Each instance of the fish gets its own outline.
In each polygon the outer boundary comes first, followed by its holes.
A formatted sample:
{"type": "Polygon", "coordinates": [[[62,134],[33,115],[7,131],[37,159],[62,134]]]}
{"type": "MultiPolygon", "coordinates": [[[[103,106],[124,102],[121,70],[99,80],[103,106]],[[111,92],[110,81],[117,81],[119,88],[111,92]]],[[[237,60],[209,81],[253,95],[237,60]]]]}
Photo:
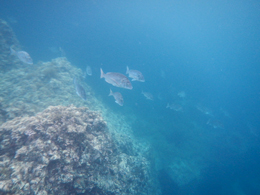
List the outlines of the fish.
{"type": "Polygon", "coordinates": [[[90,66],[87,66],[86,69],[86,74],[90,76],[92,76],[92,70],[90,66]]]}
{"type": "Polygon", "coordinates": [[[60,57],[66,57],[66,54],[63,48],[61,47],[59,47],[60,57]]]}
{"type": "Polygon", "coordinates": [[[58,56],[60,57],[65,57],[66,55],[64,51],[61,47],[51,46],[53,47],[48,47],[48,48],[52,53],[60,55],[58,56]]]}
{"type": "Polygon", "coordinates": [[[86,100],[86,94],[85,90],[78,82],[76,78],[73,79],[75,90],[76,90],[76,94],[84,100],[86,100]]]}
{"type": "Polygon", "coordinates": [[[142,93],[146,98],[146,99],[150,100],[154,100],[153,95],[151,93],[142,91],[142,93]]]}
{"type": "Polygon", "coordinates": [[[224,129],[224,126],[222,122],[216,119],[210,119],[207,121],[207,125],[209,125],[215,129],[224,129]]]}
{"type": "Polygon", "coordinates": [[[113,96],[115,100],[115,101],[118,105],[123,106],[124,101],[123,98],[122,94],[119,92],[112,92],[111,88],[110,90],[110,92],[109,96],[113,96]]]}
{"type": "Polygon", "coordinates": [[[88,76],[92,76],[92,70],[90,66],[87,66],[85,71],[83,75],[84,80],[87,76],[88,74],[88,76]]]}
{"type": "Polygon", "coordinates": [[[11,47],[10,46],[11,55],[15,55],[16,56],[23,62],[27,64],[31,64],[29,65],[33,64],[33,61],[29,54],[25,51],[16,51],[11,47]]]}
{"type": "Polygon", "coordinates": [[[166,109],[167,108],[171,109],[175,111],[179,111],[183,112],[183,110],[182,106],[178,104],[173,104],[175,103],[171,104],[167,103],[166,109]]]}
{"type": "Polygon", "coordinates": [[[213,116],[211,117],[215,116],[213,115],[211,110],[209,108],[199,105],[197,105],[196,108],[201,112],[206,115],[213,116]]]}
{"type": "Polygon", "coordinates": [[[129,74],[129,77],[132,78],[132,81],[136,81],[145,82],[145,81],[144,77],[140,71],[136,70],[130,70],[128,66],[127,65],[127,69],[126,74],[129,74]]]}
{"type": "Polygon", "coordinates": [[[101,74],[100,78],[105,78],[105,81],[108,83],[113,85],[114,86],[127,89],[133,89],[132,85],[128,78],[124,75],[120,73],[110,72],[109,72],[105,74],[102,69],[101,67],[100,72],[101,70],[101,74]]]}
{"type": "Polygon", "coordinates": [[[180,93],[179,91],[177,95],[181,98],[185,98],[186,96],[186,95],[185,91],[180,91],[180,93]]]}

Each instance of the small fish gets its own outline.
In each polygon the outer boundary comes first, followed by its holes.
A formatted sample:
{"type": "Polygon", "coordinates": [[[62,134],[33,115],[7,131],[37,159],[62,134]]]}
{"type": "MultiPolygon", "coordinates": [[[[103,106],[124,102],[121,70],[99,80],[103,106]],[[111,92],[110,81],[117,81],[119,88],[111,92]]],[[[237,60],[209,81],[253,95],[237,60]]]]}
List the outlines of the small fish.
{"type": "Polygon", "coordinates": [[[167,108],[171,109],[175,111],[179,111],[183,112],[183,109],[181,105],[177,104],[170,104],[168,103],[166,107],[167,108]]]}
{"type": "Polygon", "coordinates": [[[105,74],[101,68],[100,71],[101,69],[101,74],[100,78],[105,78],[105,81],[108,83],[113,85],[114,86],[123,88],[128,89],[133,89],[132,85],[128,78],[124,75],[120,73],[109,72],[105,74]]]}
{"type": "Polygon", "coordinates": [[[222,122],[218,120],[214,119],[210,119],[207,121],[207,125],[209,125],[215,129],[224,129],[224,126],[222,122]]]}
{"type": "Polygon", "coordinates": [[[11,55],[15,55],[16,56],[23,62],[27,64],[31,64],[29,65],[33,64],[33,61],[28,53],[24,51],[16,51],[11,47],[10,46],[11,55]]]}
{"type": "Polygon", "coordinates": [[[142,90],[142,94],[149,100],[154,100],[153,95],[152,94],[148,92],[143,92],[142,90]]]}
{"type": "Polygon", "coordinates": [[[129,70],[129,68],[127,65],[127,69],[126,74],[129,74],[129,77],[132,78],[132,81],[136,81],[145,82],[145,81],[144,77],[140,71],[136,70],[129,70]]]}
{"type": "Polygon", "coordinates": [[[215,116],[213,115],[211,110],[209,108],[199,105],[197,105],[196,108],[201,112],[206,115],[213,116],[211,117],[215,116]]]}
{"type": "Polygon", "coordinates": [[[122,94],[118,92],[112,92],[111,88],[110,90],[110,92],[109,96],[113,96],[115,100],[115,102],[121,106],[123,106],[124,101],[123,98],[122,94]]]}
{"type": "Polygon", "coordinates": [[[61,47],[59,47],[60,57],[66,57],[66,54],[63,48],[61,47]]]}
{"type": "Polygon", "coordinates": [[[92,76],[92,70],[90,66],[87,66],[86,69],[86,74],[90,76],[92,76]]]}
{"type": "Polygon", "coordinates": [[[186,95],[185,91],[180,91],[180,93],[179,91],[177,95],[181,98],[185,98],[186,96],[186,95]]]}
{"type": "Polygon", "coordinates": [[[58,48],[54,46],[50,47],[48,47],[49,51],[51,51],[53,53],[59,53],[59,48],[58,48]]]}
{"type": "Polygon", "coordinates": [[[83,75],[84,80],[87,76],[88,74],[88,76],[92,76],[92,70],[90,66],[87,66],[85,71],[83,75]]]}
{"type": "Polygon", "coordinates": [[[84,100],[86,100],[86,94],[84,89],[78,82],[76,78],[73,79],[74,85],[74,86],[76,90],[77,95],[83,99],[84,100]]]}

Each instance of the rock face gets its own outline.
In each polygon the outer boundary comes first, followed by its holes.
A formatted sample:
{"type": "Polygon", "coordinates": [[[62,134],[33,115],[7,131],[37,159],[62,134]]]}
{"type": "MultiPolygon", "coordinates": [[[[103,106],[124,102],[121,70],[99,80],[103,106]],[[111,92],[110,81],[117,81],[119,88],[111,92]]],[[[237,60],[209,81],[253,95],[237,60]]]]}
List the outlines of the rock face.
{"type": "Polygon", "coordinates": [[[119,148],[112,140],[107,128],[106,124],[100,115],[85,108],[56,106],[50,107],[35,116],[29,117],[18,117],[4,123],[0,127],[0,194],[33,194],[42,195],[53,194],[57,195],[90,194],[100,195],[125,194],[153,194],[151,184],[149,170],[149,163],[145,158],[137,156],[131,156],[121,152],[119,148]]]}

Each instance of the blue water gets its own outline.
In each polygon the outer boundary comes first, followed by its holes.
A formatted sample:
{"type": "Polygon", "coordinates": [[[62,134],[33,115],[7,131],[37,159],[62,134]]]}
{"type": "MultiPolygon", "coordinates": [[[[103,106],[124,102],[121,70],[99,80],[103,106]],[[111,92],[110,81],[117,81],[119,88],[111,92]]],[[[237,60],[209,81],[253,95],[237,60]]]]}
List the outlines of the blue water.
{"type": "Polygon", "coordinates": [[[260,194],[259,144],[260,136],[259,110],[260,106],[260,2],[255,0],[205,1],[186,0],[182,1],[161,0],[137,1],[108,1],[104,0],[52,1],[47,0],[31,1],[10,0],[0,3],[0,18],[7,20],[13,29],[24,50],[30,54],[34,61],[48,61],[59,56],[50,51],[49,47],[61,47],[66,53],[67,59],[74,65],[84,70],[87,64],[92,67],[93,75],[86,80],[104,102],[131,119],[130,114],[134,114],[138,120],[133,122],[134,136],[149,140],[155,152],[154,157],[159,161],[159,168],[156,169],[163,194],[230,194],[260,194]],[[133,90],[113,88],[123,94],[125,103],[123,109],[117,105],[108,96],[110,86],[98,77],[100,67],[106,72],[116,72],[125,73],[127,67],[141,71],[146,79],[145,83],[133,82],[133,90]],[[176,156],[192,162],[196,159],[201,163],[194,163],[202,166],[199,178],[191,180],[184,185],[179,185],[170,175],[167,169],[168,163],[173,161],[176,156]],[[167,103],[173,103],[180,104],[183,108],[183,112],[166,109],[167,103]],[[146,100],[141,94],[142,90],[153,93],[155,101],[146,100]],[[207,123],[209,119],[216,120],[221,123],[222,128],[215,128],[207,123]],[[197,109],[198,105],[209,108],[213,114],[205,114],[197,109]],[[182,98],[177,95],[180,91],[185,91],[186,97],[182,98]]]}

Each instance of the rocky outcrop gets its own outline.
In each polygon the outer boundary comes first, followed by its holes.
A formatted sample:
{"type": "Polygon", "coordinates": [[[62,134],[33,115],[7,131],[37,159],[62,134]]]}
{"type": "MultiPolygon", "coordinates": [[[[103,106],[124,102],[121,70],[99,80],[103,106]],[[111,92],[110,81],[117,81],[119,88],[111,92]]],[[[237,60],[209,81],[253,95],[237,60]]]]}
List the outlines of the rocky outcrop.
{"type": "Polygon", "coordinates": [[[56,106],[57,107],[50,107],[35,116],[29,117],[18,117],[5,123],[0,126],[0,194],[36,194],[40,195],[55,194],[71,195],[76,194],[121,194],[153,194],[151,185],[149,169],[149,163],[145,158],[137,156],[130,156],[122,152],[113,141],[109,133],[105,122],[99,114],[84,108],[56,106]]]}

